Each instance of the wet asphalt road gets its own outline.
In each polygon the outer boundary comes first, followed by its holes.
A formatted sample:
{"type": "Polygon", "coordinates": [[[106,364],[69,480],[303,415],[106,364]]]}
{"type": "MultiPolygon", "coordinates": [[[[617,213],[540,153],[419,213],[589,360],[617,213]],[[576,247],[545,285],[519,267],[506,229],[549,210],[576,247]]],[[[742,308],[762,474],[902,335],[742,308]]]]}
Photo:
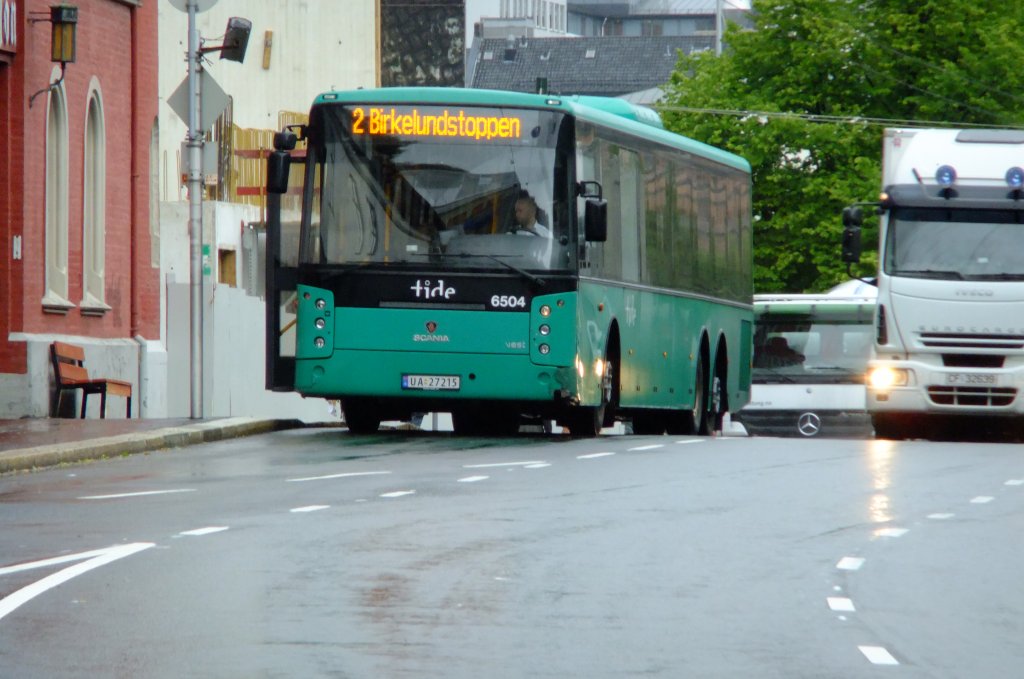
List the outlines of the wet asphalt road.
{"type": "Polygon", "coordinates": [[[1016,444],[611,436],[590,440],[530,436],[489,440],[430,433],[353,436],[343,431],[313,429],[277,433],[0,479],[0,675],[7,677],[851,677],[1019,677],[1024,666],[1024,595],[1018,576],[1024,557],[1024,449],[1016,444]]]}

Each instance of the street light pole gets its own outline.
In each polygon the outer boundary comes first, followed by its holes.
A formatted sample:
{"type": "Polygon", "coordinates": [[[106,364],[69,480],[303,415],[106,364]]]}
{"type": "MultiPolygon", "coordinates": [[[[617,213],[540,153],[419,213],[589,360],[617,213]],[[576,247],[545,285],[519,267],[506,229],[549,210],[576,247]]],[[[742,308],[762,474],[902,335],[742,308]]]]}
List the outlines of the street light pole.
{"type": "Polygon", "coordinates": [[[188,24],[188,134],[187,142],[189,168],[188,181],[189,205],[190,271],[190,333],[191,417],[196,420],[203,417],[203,283],[202,250],[203,228],[202,201],[202,154],[203,134],[200,128],[201,110],[200,71],[201,67],[200,38],[196,24],[197,0],[187,0],[188,24]]]}

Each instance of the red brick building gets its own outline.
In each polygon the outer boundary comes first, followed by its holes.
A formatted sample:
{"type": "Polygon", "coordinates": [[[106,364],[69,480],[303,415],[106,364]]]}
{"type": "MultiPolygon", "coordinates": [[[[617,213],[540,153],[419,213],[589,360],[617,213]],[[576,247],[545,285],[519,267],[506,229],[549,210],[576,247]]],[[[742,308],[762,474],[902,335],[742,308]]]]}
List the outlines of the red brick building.
{"type": "MultiPolygon", "coordinates": [[[[138,388],[145,369],[145,353],[139,340],[159,340],[160,316],[158,229],[152,180],[157,146],[158,81],[157,0],[66,0],[77,8],[74,61],[65,66],[51,60],[51,3],[35,0],[0,0],[0,351],[0,418],[51,415],[52,379],[48,348],[55,337],[85,345],[87,366],[95,375],[130,380],[138,388]]],[[[123,405],[112,402],[106,415],[124,417],[123,405]]],[[[145,399],[135,398],[132,416],[137,416],[145,399]]]]}

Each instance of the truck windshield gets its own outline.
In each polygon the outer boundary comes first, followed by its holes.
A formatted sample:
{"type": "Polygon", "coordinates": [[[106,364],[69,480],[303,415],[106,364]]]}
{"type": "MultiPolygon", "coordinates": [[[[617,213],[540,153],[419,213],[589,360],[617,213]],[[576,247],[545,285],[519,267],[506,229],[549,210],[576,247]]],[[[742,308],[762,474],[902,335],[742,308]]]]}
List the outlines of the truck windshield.
{"type": "Polygon", "coordinates": [[[754,344],[753,383],[863,383],[873,339],[870,315],[847,317],[821,318],[786,316],[775,317],[763,316],[756,320],[754,344]]]}
{"type": "Polygon", "coordinates": [[[429,261],[435,267],[535,271],[563,270],[574,266],[568,210],[568,172],[556,151],[560,138],[570,139],[563,114],[533,110],[452,106],[326,105],[311,119],[307,177],[314,176],[320,205],[307,222],[300,256],[304,264],[420,266],[429,261]]]}
{"type": "Polygon", "coordinates": [[[1008,210],[986,210],[899,208],[892,213],[887,234],[883,269],[888,275],[957,280],[1024,280],[1024,212],[1008,210]]]}

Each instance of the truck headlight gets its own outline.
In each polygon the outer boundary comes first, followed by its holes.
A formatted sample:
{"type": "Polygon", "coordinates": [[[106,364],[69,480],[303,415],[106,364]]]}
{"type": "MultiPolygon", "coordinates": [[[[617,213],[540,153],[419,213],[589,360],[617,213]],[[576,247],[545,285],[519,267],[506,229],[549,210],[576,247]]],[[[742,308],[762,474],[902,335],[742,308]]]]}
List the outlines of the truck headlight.
{"type": "Polygon", "coordinates": [[[906,386],[909,382],[909,371],[905,369],[897,369],[884,366],[880,366],[871,369],[868,374],[868,384],[873,388],[877,390],[887,390],[894,387],[906,386]]]}

